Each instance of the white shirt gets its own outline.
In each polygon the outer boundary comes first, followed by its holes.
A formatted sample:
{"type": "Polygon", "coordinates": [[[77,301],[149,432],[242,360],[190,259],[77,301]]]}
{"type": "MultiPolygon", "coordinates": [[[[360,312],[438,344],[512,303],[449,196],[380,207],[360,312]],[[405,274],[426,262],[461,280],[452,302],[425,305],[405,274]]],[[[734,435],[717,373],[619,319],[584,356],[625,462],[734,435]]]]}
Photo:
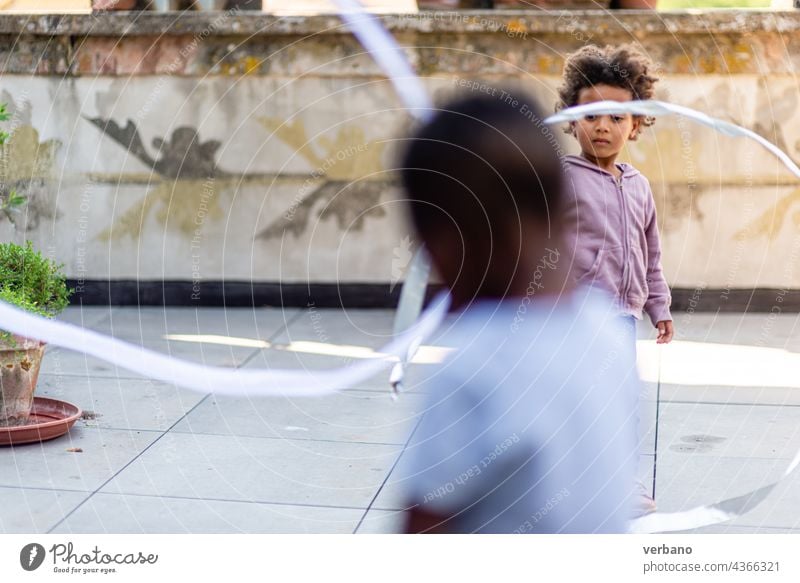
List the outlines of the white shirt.
{"type": "Polygon", "coordinates": [[[546,297],[477,302],[462,312],[443,340],[458,350],[425,382],[429,397],[425,413],[407,448],[398,471],[411,505],[418,505],[421,510],[445,517],[456,516],[446,528],[462,532],[544,533],[624,532],[629,515],[636,463],[636,397],[639,388],[632,347],[618,327],[617,313],[609,299],[597,292],[581,289],[554,302],[546,297]]]}

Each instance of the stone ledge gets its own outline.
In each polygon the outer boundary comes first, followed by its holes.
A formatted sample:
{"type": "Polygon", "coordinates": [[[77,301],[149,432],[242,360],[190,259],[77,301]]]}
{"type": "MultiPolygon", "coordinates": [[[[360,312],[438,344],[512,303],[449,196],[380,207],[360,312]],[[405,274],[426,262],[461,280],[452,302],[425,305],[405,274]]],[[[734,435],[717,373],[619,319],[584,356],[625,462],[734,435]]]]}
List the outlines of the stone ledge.
{"type": "MultiPolygon", "coordinates": [[[[530,11],[460,11],[382,17],[422,76],[517,77],[523,74],[559,76],[562,71],[564,55],[589,42],[613,43],[640,42],[663,75],[795,75],[800,66],[800,12],[722,11],[667,13],[629,11],[612,14],[602,11],[565,11],[534,14],[530,11]]],[[[308,62],[320,64],[312,70],[315,77],[378,78],[383,74],[336,16],[278,18],[265,14],[233,15],[224,12],[211,14],[195,13],[134,13],[60,16],[0,16],[0,73],[25,75],[114,76],[166,75],[188,77],[220,76],[260,76],[297,78],[309,74],[308,62]]]]}
{"type": "MultiPolygon", "coordinates": [[[[488,33],[507,34],[511,31],[533,34],[571,34],[577,31],[658,33],[667,34],[752,33],[760,32],[788,33],[800,31],[800,11],[743,10],[697,10],[672,12],[583,10],[561,11],[501,10],[465,11],[425,11],[411,15],[386,15],[379,17],[390,30],[424,33],[488,33]]],[[[220,36],[270,36],[337,35],[346,32],[342,22],[335,15],[280,17],[259,13],[178,13],[119,12],[83,15],[0,15],[0,34],[8,35],[79,36],[160,36],[187,35],[220,36]]]]}

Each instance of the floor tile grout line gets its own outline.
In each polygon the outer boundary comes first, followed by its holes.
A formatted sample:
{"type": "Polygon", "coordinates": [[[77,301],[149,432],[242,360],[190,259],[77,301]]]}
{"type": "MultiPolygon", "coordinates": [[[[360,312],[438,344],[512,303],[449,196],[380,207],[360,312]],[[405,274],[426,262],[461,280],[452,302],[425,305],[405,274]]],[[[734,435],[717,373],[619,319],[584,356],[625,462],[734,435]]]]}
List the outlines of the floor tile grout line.
{"type": "Polygon", "coordinates": [[[91,490],[81,490],[65,488],[50,488],[38,486],[26,486],[20,485],[16,486],[0,484],[0,489],[13,490],[30,490],[52,492],[61,492],[72,493],[87,494],[91,493],[91,490]]]}
{"type": "MultiPolygon", "coordinates": [[[[131,497],[179,500],[203,502],[225,502],[229,503],[286,506],[292,506],[314,508],[356,510],[368,510],[367,506],[359,505],[315,504],[311,503],[262,500],[248,500],[229,498],[203,497],[196,497],[162,494],[153,494],[122,491],[118,492],[96,492],[100,495],[118,497],[126,496],[131,497]]],[[[30,490],[57,493],[92,494],[90,490],[74,490],[54,488],[12,486],[0,485],[0,489],[25,491],[30,490]]],[[[368,509],[389,512],[397,512],[405,509],[372,507],[368,509]]]]}
{"type": "Polygon", "coordinates": [[[295,441],[321,443],[351,444],[356,445],[394,447],[403,446],[405,449],[405,443],[374,442],[331,439],[322,439],[280,436],[261,436],[228,434],[183,431],[177,430],[172,432],[173,434],[188,435],[195,435],[211,437],[225,437],[247,439],[257,439],[287,441],[295,441]]]}
{"type": "MultiPolygon", "coordinates": [[[[300,318],[303,313],[303,309],[297,309],[297,313],[292,316],[288,320],[285,320],[282,326],[274,333],[269,336],[265,341],[274,343],[276,338],[277,338],[300,318]]],[[[258,348],[249,356],[240,363],[236,368],[241,368],[245,366],[255,358],[258,354],[264,350],[264,348],[258,348]]]]}
{"type": "MultiPolygon", "coordinates": [[[[790,526],[755,525],[737,524],[723,524],[711,525],[708,526],[725,526],[734,529],[734,531],[739,529],[760,530],[765,530],[792,531],[791,534],[796,534],[800,533],[800,529],[790,526]]],[[[694,533],[697,529],[688,531],[689,534],[694,533]]],[[[739,533],[742,534],[749,534],[747,533],[739,533]]],[[[703,534],[702,532],[697,534],[703,534]]],[[[752,534],[758,534],[757,532],[752,534]]]]}
{"type": "Polygon", "coordinates": [[[354,529],[353,534],[357,534],[360,527],[382,491],[401,459],[418,428],[424,416],[424,412],[419,418],[413,429],[410,433],[400,453],[373,497],[363,515],[354,529]]]}
{"type": "Polygon", "coordinates": [[[757,407],[796,408],[800,407],[800,403],[796,404],[780,403],[756,403],[712,401],[695,401],[673,400],[663,400],[662,398],[661,402],[663,405],[678,404],[682,405],[705,406],[726,406],[728,405],[740,407],[757,407]]]}
{"type": "Polygon", "coordinates": [[[47,531],[49,535],[53,530],[58,527],[102,489],[112,481],[122,472],[136,461],[158,442],[165,437],[171,428],[182,420],[187,415],[204,402],[211,394],[206,394],[203,398],[196,403],[193,407],[180,418],[169,428],[158,436],[143,449],[136,454],[131,459],[115,472],[99,486],[88,494],[89,495],[72,509],[47,531]]]}
{"type": "Polygon", "coordinates": [[[661,391],[661,382],[663,357],[663,352],[659,350],[658,361],[658,382],[656,388],[655,413],[655,429],[653,447],[653,456],[651,496],[654,502],[656,498],[656,493],[658,458],[658,445],[659,429],[660,413],[661,391]]]}
{"type": "Polygon", "coordinates": [[[226,498],[206,497],[202,498],[176,495],[152,494],[129,492],[99,492],[98,494],[107,496],[124,497],[124,496],[145,498],[178,500],[204,502],[219,502],[243,504],[271,505],[280,506],[294,506],[308,508],[338,509],[353,510],[365,510],[365,506],[359,505],[311,504],[313,503],[272,501],[266,500],[247,500],[226,498]]]}
{"type": "MultiPolygon", "coordinates": [[[[707,453],[699,453],[695,452],[689,453],[677,452],[668,452],[662,449],[662,456],[668,453],[672,456],[679,457],[692,457],[698,459],[714,459],[728,461],[738,460],[741,461],[750,461],[779,462],[790,462],[794,459],[790,456],[786,457],[745,456],[715,455],[711,452],[707,453]]],[[[653,454],[639,454],[648,457],[653,457],[653,454]]],[[[792,452],[797,451],[793,449],[792,452]]]]}
{"type": "MultiPolygon", "coordinates": [[[[109,374],[105,375],[99,374],[92,374],[91,378],[112,380],[150,382],[169,386],[169,383],[164,382],[151,379],[145,376],[134,377],[126,376],[120,376],[109,374]]],[[[373,388],[356,387],[352,388],[340,389],[340,392],[350,392],[369,395],[390,394],[389,389],[379,388],[380,387],[373,388]]],[[[73,378],[86,377],[85,373],[50,373],[41,372],[39,378],[69,377],[73,378]]],[[[402,394],[414,397],[425,397],[424,393],[407,390],[402,394]]],[[[247,357],[237,368],[248,363],[263,349],[259,348],[256,353],[247,357]]],[[[324,369],[309,369],[312,370],[326,370],[324,369]]]]}
{"type": "MultiPolygon", "coordinates": [[[[73,508],[47,531],[48,534],[63,523],[86,503],[103,488],[116,478],[121,473],[159,442],[177,425],[210,397],[213,393],[207,393],[192,407],[179,418],[174,423],[151,442],[98,487],[73,508]]],[[[298,314],[290,318],[288,322],[285,321],[275,332],[268,337],[268,340],[272,340],[291,324],[299,316],[300,312],[298,310],[298,314]]],[[[247,360],[232,368],[237,369],[245,365],[247,360]]],[[[257,349],[254,354],[257,354],[261,349],[257,349]]]]}
{"type": "MultiPolygon", "coordinates": [[[[259,439],[270,440],[333,443],[361,445],[389,446],[393,447],[404,446],[406,442],[391,442],[336,439],[306,438],[302,437],[278,435],[274,436],[264,435],[249,435],[180,430],[168,429],[145,429],[141,428],[84,426],[83,428],[89,430],[94,430],[145,433],[152,433],[159,434],[169,431],[173,434],[186,435],[194,435],[208,437],[225,437],[247,439],[259,439]]],[[[208,395],[213,397],[213,393],[208,395]]],[[[180,418],[178,422],[183,421],[180,418]]]]}

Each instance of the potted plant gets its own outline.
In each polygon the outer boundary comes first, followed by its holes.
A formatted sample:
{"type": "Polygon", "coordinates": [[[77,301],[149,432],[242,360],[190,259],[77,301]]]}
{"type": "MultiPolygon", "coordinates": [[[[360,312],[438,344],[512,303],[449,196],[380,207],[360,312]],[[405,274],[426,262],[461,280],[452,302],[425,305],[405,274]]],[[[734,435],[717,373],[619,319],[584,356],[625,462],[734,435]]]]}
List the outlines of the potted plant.
{"type": "MultiPolygon", "coordinates": [[[[49,318],[56,316],[67,306],[71,292],[66,285],[66,278],[62,271],[63,266],[43,257],[41,253],[33,249],[29,240],[24,246],[13,243],[0,244],[0,299],[32,313],[49,318]]],[[[27,424],[33,402],[33,396],[45,347],[44,343],[2,331],[0,335],[0,426],[17,426],[27,424]]]]}

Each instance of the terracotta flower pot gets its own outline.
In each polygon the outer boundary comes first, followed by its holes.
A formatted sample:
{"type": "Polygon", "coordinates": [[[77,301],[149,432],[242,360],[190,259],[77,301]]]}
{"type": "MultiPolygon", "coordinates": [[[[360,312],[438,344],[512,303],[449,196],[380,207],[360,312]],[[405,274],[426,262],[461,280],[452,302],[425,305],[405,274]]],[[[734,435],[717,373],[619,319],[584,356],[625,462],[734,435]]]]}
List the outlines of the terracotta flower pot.
{"type": "Polygon", "coordinates": [[[15,336],[14,342],[0,341],[0,426],[14,426],[25,425],[28,421],[32,406],[34,393],[45,348],[45,343],[15,336]]]}

